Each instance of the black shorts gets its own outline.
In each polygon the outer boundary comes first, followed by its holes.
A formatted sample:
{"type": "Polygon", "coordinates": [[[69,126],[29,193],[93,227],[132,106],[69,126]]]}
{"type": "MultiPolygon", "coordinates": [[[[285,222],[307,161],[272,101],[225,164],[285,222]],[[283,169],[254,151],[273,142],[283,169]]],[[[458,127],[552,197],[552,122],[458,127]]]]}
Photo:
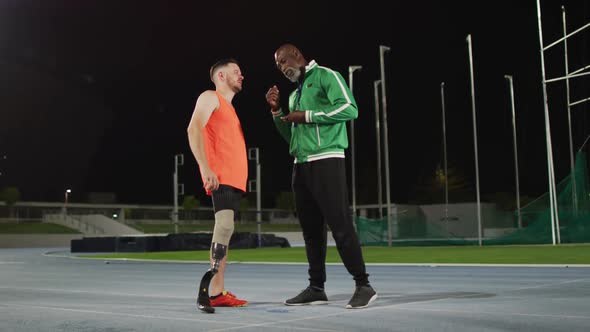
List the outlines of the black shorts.
{"type": "Polygon", "coordinates": [[[222,210],[232,210],[236,213],[238,213],[241,197],[242,199],[243,192],[240,190],[231,186],[225,185],[219,185],[218,189],[212,192],[213,209],[215,213],[222,210]]]}

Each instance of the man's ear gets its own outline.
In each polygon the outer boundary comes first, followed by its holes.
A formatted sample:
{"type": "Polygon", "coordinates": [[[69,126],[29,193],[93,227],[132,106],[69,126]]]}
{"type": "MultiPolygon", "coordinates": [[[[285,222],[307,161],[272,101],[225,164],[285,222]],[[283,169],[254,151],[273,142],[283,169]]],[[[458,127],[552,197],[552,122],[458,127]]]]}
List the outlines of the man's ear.
{"type": "Polygon", "coordinates": [[[225,73],[221,70],[216,73],[218,74],[216,74],[219,81],[224,81],[225,79],[225,73]]]}

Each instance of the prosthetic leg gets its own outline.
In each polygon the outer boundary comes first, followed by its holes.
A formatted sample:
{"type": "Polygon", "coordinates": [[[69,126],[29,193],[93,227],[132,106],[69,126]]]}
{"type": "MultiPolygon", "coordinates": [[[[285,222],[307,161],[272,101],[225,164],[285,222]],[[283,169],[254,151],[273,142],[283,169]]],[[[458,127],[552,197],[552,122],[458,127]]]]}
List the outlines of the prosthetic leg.
{"type": "Polygon", "coordinates": [[[208,292],[211,280],[218,271],[220,262],[225,256],[227,252],[227,246],[219,243],[213,242],[211,246],[211,250],[213,261],[211,268],[205,273],[201,280],[198,293],[197,304],[198,309],[204,312],[209,313],[214,313],[215,309],[211,305],[208,292]]]}

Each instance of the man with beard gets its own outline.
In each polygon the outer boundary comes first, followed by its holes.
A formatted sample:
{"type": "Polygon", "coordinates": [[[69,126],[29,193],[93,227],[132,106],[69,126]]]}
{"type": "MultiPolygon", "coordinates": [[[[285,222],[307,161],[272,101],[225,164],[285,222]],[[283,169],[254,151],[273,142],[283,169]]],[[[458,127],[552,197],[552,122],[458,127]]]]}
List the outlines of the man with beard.
{"type": "Polygon", "coordinates": [[[280,94],[276,85],[270,88],[266,95],[276,127],[289,144],[289,151],[295,160],[292,177],[292,185],[295,196],[296,209],[303,234],[309,267],[309,286],[296,296],[285,301],[285,305],[302,305],[326,303],[328,301],[324,288],[326,276],[327,225],[332,232],[339,253],[345,266],[355,281],[356,289],[346,308],[353,309],[366,307],[377,298],[377,294],[369,283],[359,241],[353,225],[352,217],[349,209],[345,168],[345,150],[348,146],[346,127],[346,121],[357,118],[358,114],[356,103],[352,94],[341,75],[332,69],[320,66],[313,60],[308,62],[300,50],[292,44],[284,44],[275,51],[275,61],[278,69],[292,82],[297,84],[296,90],[291,93],[288,100],[289,112],[283,112],[280,106],[280,94]]]}
{"type": "Polygon", "coordinates": [[[235,59],[225,59],[217,62],[210,68],[210,77],[215,85],[215,90],[207,90],[198,97],[194,111],[187,130],[190,147],[199,166],[204,188],[207,194],[212,196],[215,218],[210,257],[211,267],[202,279],[197,302],[199,309],[211,313],[215,310],[211,308],[221,306],[238,307],[247,305],[247,301],[239,299],[234,295],[224,289],[224,278],[229,242],[234,229],[234,217],[238,210],[241,196],[245,192],[248,172],[245,141],[239,119],[232,104],[232,100],[236,93],[241,91],[244,78],[235,59]]]}

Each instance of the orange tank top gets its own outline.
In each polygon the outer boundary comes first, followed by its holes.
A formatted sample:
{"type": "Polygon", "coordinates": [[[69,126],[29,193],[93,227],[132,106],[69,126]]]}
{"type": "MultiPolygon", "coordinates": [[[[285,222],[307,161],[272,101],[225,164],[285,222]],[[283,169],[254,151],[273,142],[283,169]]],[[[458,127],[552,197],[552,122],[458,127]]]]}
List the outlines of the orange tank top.
{"type": "MultiPolygon", "coordinates": [[[[219,107],[211,115],[205,127],[203,134],[206,156],[211,169],[216,173],[220,184],[232,186],[245,192],[248,172],[245,140],[239,119],[233,106],[229,103],[216,91],[219,102],[219,107]]],[[[211,195],[210,190],[206,194],[211,195]]]]}

